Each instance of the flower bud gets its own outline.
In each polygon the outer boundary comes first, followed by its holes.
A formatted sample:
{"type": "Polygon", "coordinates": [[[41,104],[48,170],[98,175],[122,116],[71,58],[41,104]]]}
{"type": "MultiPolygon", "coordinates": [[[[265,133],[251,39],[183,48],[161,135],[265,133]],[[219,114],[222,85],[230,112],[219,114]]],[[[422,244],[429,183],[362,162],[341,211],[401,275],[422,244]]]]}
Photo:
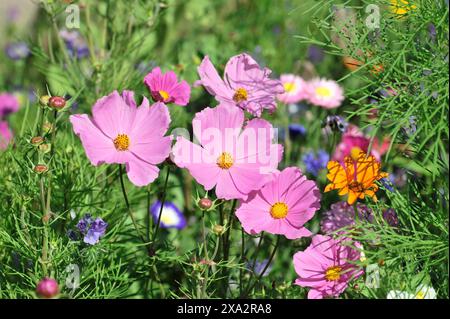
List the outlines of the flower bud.
{"type": "Polygon", "coordinates": [[[214,224],[212,231],[213,229],[213,231],[216,235],[221,236],[225,231],[225,227],[221,225],[217,224],[215,226],[214,224]]]}
{"type": "Polygon", "coordinates": [[[48,167],[45,165],[43,164],[39,164],[34,167],[34,171],[39,174],[44,173],[48,171],[48,167]]]}
{"type": "Polygon", "coordinates": [[[42,128],[45,134],[47,134],[51,133],[53,129],[53,125],[51,123],[47,122],[45,123],[44,123],[42,128]]]}
{"type": "Polygon", "coordinates": [[[48,106],[49,106],[54,109],[59,110],[63,109],[66,104],[66,100],[62,97],[58,96],[54,96],[49,99],[48,106]]]}
{"type": "Polygon", "coordinates": [[[44,95],[40,97],[39,102],[42,106],[47,106],[51,97],[48,95],[44,95]]]}
{"type": "Polygon", "coordinates": [[[211,199],[207,198],[203,198],[198,201],[198,205],[201,209],[206,210],[207,210],[212,207],[212,203],[211,199]]]}
{"type": "Polygon", "coordinates": [[[38,146],[39,151],[45,154],[49,152],[50,152],[51,148],[51,144],[47,143],[43,144],[42,144],[38,146]]]}
{"type": "Polygon", "coordinates": [[[31,138],[30,143],[35,146],[37,146],[43,143],[44,142],[44,138],[40,136],[36,136],[36,137],[31,138]]]}
{"type": "Polygon", "coordinates": [[[36,291],[39,296],[43,298],[51,298],[56,296],[59,292],[59,287],[57,281],[54,279],[45,277],[45,278],[40,281],[37,286],[36,291]]]}

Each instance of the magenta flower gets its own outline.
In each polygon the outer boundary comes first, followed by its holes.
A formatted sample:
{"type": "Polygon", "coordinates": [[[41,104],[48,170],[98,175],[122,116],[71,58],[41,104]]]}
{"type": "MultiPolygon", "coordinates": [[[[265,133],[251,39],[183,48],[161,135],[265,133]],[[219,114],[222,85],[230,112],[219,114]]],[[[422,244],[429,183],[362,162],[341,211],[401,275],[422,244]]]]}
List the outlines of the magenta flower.
{"type": "Polygon", "coordinates": [[[306,84],[304,80],[300,77],[292,74],[284,74],[279,77],[283,85],[285,92],[277,96],[279,101],[286,104],[297,103],[307,98],[308,96],[306,90],[306,84]]]}
{"type": "Polygon", "coordinates": [[[137,186],[145,186],[157,178],[159,170],[156,165],[164,161],[170,153],[171,136],[164,136],[170,123],[170,117],[167,107],[162,103],[156,103],[150,106],[148,100],[144,97],[141,106],[137,107],[134,98],[134,91],[124,91],[121,97],[118,92],[114,92],[98,100],[92,110],[93,116],[91,120],[87,114],[70,115],[70,119],[75,133],[80,137],[87,156],[93,165],[97,166],[103,163],[114,164],[126,164],[126,171],[131,182],[137,186]]]}
{"type": "Polygon", "coordinates": [[[152,96],[155,101],[162,102],[166,104],[172,103],[183,106],[187,105],[189,101],[190,95],[191,90],[189,84],[185,81],[177,82],[177,78],[176,74],[172,70],[162,75],[160,67],[156,67],[149,73],[144,77],[144,82],[148,87],[152,96]]]}
{"type": "Polygon", "coordinates": [[[295,282],[299,286],[311,288],[308,294],[308,299],[321,299],[327,297],[338,297],[347,287],[350,281],[362,275],[363,271],[356,263],[361,257],[359,250],[362,246],[357,242],[353,242],[348,238],[334,239],[330,236],[316,235],[312,238],[310,246],[304,251],[297,252],[293,258],[295,270],[298,276],[295,282]]]}
{"type": "Polygon", "coordinates": [[[8,123],[5,121],[0,121],[0,150],[6,149],[8,145],[11,141],[13,137],[13,135],[11,130],[9,127],[8,123]]]}
{"type": "Polygon", "coordinates": [[[263,109],[267,109],[272,113],[276,108],[276,103],[275,99],[276,95],[284,93],[284,88],[279,80],[270,79],[271,70],[267,68],[260,68],[256,61],[247,54],[244,53],[233,57],[228,61],[225,67],[224,78],[222,80],[207,55],[198,68],[200,79],[196,84],[201,85],[220,102],[225,102],[245,110],[255,116],[260,117],[263,109]]]}
{"type": "Polygon", "coordinates": [[[244,127],[244,113],[241,109],[233,108],[221,104],[215,108],[206,108],[202,111],[197,113],[193,121],[193,128],[194,136],[200,144],[195,144],[180,135],[173,149],[173,160],[179,167],[187,168],[199,184],[203,185],[206,191],[216,187],[216,194],[218,198],[229,199],[246,199],[250,192],[260,188],[265,181],[276,168],[282,156],[282,145],[272,143],[274,135],[274,129],[270,123],[261,119],[255,119],[248,121],[244,127]]]}
{"type": "MultiPolygon", "coordinates": [[[[352,156],[353,158],[357,158],[360,151],[367,153],[369,148],[370,142],[370,138],[365,136],[359,129],[359,128],[353,125],[349,125],[347,131],[343,134],[341,142],[337,145],[335,151],[333,155],[333,159],[342,162],[346,156],[352,156]]],[[[374,155],[377,160],[380,161],[382,155],[388,151],[390,144],[390,138],[385,138],[381,143],[378,138],[375,138],[372,144],[371,151],[371,155],[374,155]]]]}
{"type": "Polygon", "coordinates": [[[19,102],[16,96],[12,94],[7,93],[3,93],[1,94],[0,95],[0,119],[10,114],[11,113],[17,112],[19,108],[19,102]]]}
{"type": "Polygon", "coordinates": [[[301,237],[310,236],[311,232],[304,227],[304,224],[313,217],[315,213],[320,207],[320,193],[315,183],[304,176],[298,168],[294,167],[289,167],[280,172],[274,173],[274,178],[263,186],[261,189],[251,194],[246,201],[242,201],[240,207],[237,209],[236,214],[246,232],[253,235],[265,231],[270,233],[283,235],[290,239],[296,239],[301,237]]]}

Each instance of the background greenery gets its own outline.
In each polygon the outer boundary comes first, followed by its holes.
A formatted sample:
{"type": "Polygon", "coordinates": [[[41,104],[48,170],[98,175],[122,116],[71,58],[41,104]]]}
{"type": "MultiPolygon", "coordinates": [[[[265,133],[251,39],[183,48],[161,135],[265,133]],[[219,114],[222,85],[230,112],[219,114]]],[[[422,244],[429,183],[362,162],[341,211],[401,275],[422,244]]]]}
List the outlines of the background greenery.
{"type": "MultiPolygon", "coordinates": [[[[379,204],[368,203],[379,221],[370,225],[361,223],[351,234],[364,244],[368,264],[380,264],[381,284],[379,288],[368,288],[362,277],[343,293],[342,298],[385,298],[388,290],[414,290],[420,282],[432,285],[441,299],[448,297],[448,2],[435,0],[413,1],[417,7],[401,17],[389,10],[389,1],[235,0],[148,1],[144,0],[118,1],[71,1],[81,7],[80,31],[89,46],[91,56],[79,60],[71,58],[57,31],[64,27],[66,2],[40,1],[34,20],[23,31],[13,25],[3,29],[0,41],[2,45],[19,39],[28,42],[33,54],[25,60],[11,62],[4,53],[0,53],[0,92],[14,91],[22,97],[20,111],[9,118],[15,137],[14,144],[0,154],[0,298],[32,298],[37,283],[45,274],[57,279],[62,289],[62,297],[85,298],[161,298],[236,297],[244,293],[237,283],[241,275],[246,285],[254,282],[256,276],[244,268],[245,260],[253,260],[258,242],[257,236],[247,236],[245,257],[241,259],[241,228],[236,221],[231,231],[231,251],[229,260],[217,258],[214,265],[202,264],[201,221],[202,213],[195,203],[204,193],[185,172],[167,164],[162,165],[159,180],[145,188],[136,188],[126,181],[128,197],[139,224],[151,237],[153,226],[146,207],[162,195],[167,169],[171,169],[167,199],[176,202],[188,219],[188,227],[181,231],[159,231],[155,254],[148,251],[137,235],[128,216],[118,180],[118,166],[92,167],[68,121],[70,113],[88,113],[96,99],[115,90],[130,89],[149,97],[142,78],[156,65],[172,70],[192,84],[197,78],[196,68],[205,54],[222,70],[230,56],[243,52],[251,54],[260,64],[271,68],[275,76],[285,73],[296,73],[307,79],[318,76],[339,80],[346,93],[346,100],[340,108],[331,111],[305,105],[295,114],[289,114],[282,105],[269,120],[280,128],[292,122],[305,125],[307,135],[285,144],[287,157],[281,166],[302,165],[301,158],[306,151],[327,147],[332,143],[321,131],[321,122],[328,114],[340,114],[378,139],[387,136],[392,140],[389,152],[383,158],[383,171],[406,170],[407,184],[391,192],[381,189],[379,204]],[[106,235],[95,247],[68,239],[67,232],[87,212],[103,218],[109,225],[106,235]],[[71,110],[54,117],[52,113],[44,114],[35,99],[48,91],[55,95],[71,95],[71,110]],[[56,131],[47,135],[52,141],[51,152],[43,154],[29,143],[47,121],[56,125],[56,131]],[[374,33],[365,26],[366,6],[375,3],[380,7],[380,29],[374,33]],[[401,228],[395,230],[381,221],[382,209],[393,207],[399,216],[401,228]],[[79,287],[73,291],[64,284],[74,279],[65,268],[72,264],[78,265],[81,274],[79,287]],[[41,183],[45,191],[45,206],[52,214],[49,224],[42,221],[41,183]],[[343,64],[343,56],[361,60],[361,68],[351,71],[343,64]],[[51,168],[44,176],[33,173],[33,166],[43,161],[51,168]],[[46,232],[49,238],[48,262],[42,261],[42,248],[46,232]],[[411,134],[405,134],[411,115],[416,117],[416,130],[411,134]],[[382,98],[381,90],[391,88],[398,94],[382,98]],[[370,117],[373,99],[377,101],[378,117],[370,117]],[[323,59],[315,60],[310,50],[323,50],[323,59]],[[380,65],[384,67],[380,73],[373,70],[380,65]],[[430,35],[431,23],[437,31],[430,35]]],[[[292,263],[292,254],[308,246],[309,238],[291,241],[282,238],[270,272],[250,290],[249,297],[280,298],[305,298],[307,290],[291,284],[296,277],[292,263]]],[[[185,108],[170,106],[173,127],[189,127],[194,113],[216,102],[201,88],[193,88],[190,104],[185,108]]],[[[233,203],[227,202],[205,213],[206,227],[219,223],[219,213],[229,217],[233,203]]],[[[308,225],[313,232],[318,232],[321,214],[339,199],[336,194],[323,194],[320,211],[308,225]]],[[[267,259],[275,242],[275,236],[265,235],[257,260],[267,259]]],[[[207,239],[210,251],[214,250],[219,237],[209,230],[207,239]]],[[[323,172],[316,180],[322,190],[326,182],[323,172]]]]}

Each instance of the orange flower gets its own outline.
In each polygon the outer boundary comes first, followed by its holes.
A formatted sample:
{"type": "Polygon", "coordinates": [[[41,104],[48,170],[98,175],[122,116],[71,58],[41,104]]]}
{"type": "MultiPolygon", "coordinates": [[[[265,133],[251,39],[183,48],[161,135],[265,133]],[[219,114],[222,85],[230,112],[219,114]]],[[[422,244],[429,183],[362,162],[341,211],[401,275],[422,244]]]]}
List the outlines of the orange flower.
{"type": "Polygon", "coordinates": [[[349,156],[345,157],[343,167],[338,161],[329,161],[327,165],[328,171],[327,177],[331,183],[327,185],[324,191],[326,192],[337,189],[339,190],[339,195],[348,195],[347,203],[351,206],[358,198],[362,199],[366,196],[371,196],[375,202],[377,198],[375,194],[378,189],[378,185],[374,182],[388,176],[388,173],[380,172],[381,164],[377,161],[373,155],[367,156],[362,150],[358,155],[353,157],[349,156]]]}

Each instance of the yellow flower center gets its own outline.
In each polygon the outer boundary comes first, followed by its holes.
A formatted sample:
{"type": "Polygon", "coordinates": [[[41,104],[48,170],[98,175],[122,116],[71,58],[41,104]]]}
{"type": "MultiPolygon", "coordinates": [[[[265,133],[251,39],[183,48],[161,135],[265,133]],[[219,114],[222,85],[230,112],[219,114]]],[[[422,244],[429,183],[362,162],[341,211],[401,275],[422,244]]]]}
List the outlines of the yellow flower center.
{"type": "Polygon", "coordinates": [[[416,294],[415,299],[423,299],[425,298],[425,294],[421,291],[420,291],[416,294]]]}
{"type": "Polygon", "coordinates": [[[158,92],[161,97],[162,97],[164,101],[167,101],[170,97],[169,93],[163,90],[159,90],[158,92]]]}
{"type": "Polygon", "coordinates": [[[130,141],[129,137],[125,134],[118,134],[116,138],[114,140],[114,144],[115,148],[119,151],[124,151],[128,150],[130,142],[130,141]]]}
{"type": "Polygon", "coordinates": [[[338,266],[332,266],[327,269],[325,273],[325,277],[327,281],[336,281],[340,279],[342,268],[338,266]]]}
{"type": "Polygon", "coordinates": [[[227,169],[231,168],[234,162],[232,157],[230,153],[224,152],[218,157],[216,164],[222,169],[227,169]]]}
{"type": "Polygon", "coordinates": [[[362,149],[358,147],[353,147],[351,150],[350,155],[353,160],[357,161],[359,157],[360,153],[361,151],[362,153],[362,149]]]}
{"type": "Polygon", "coordinates": [[[289,93],[295,90],[296,88],[296,84],[293,82],[286,82],[288,83],[284,83],[283,85],[286,92],[289,93]]]}
{"type": "Polygon", "coordinates": [[[235,92],[233,96],[233,100],[237,103],[239,103],[247,100],[248,96],[247,90],[243,88],[238,88],[235,92]]]}
{"type": "Polygon", "coordinates": [[[281,202],[277,202],[271,206],[271,208],[270,213],[273,218],[278,219],[284,218],[287,216],[288,212],[288,207],[285,203],[281,202]]]}
{"type": "Polygon", "coordinates": [[[316,94],[322,97],[330,97],[332,94],[331,90],[329,88],[325,87],[317,87],[315,90],[316,94]]]}

